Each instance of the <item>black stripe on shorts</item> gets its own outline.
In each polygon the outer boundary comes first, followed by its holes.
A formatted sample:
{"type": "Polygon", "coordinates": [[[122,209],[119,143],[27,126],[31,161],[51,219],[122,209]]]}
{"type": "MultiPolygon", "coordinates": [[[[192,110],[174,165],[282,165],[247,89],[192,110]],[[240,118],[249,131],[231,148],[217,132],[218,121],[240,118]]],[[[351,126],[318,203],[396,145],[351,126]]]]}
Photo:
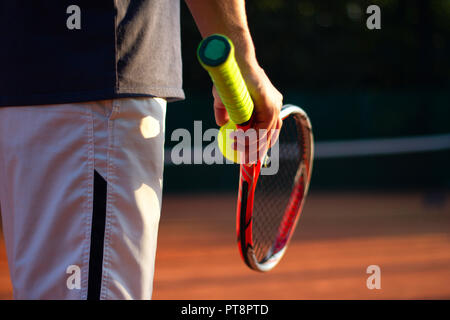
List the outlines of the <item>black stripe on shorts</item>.
{"type": "Polygon", "coordinates": [[[93,208],[92,218],[91,235],[90,255],[89,264],[88,289],[87,300],[100,300],[102,274],[103,258],[104,236],[105,232],[106,212],[107,182],[97,171],[94,171],[94,185],[93,208]]]}

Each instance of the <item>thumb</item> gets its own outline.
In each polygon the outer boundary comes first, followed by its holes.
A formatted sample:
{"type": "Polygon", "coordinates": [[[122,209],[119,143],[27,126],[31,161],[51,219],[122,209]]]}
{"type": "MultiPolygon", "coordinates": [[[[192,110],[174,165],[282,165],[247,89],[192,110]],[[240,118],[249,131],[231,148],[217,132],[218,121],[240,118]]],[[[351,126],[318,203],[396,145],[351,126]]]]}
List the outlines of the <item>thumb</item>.
{"type": "Polygon", "coordinates": [[[220,98],[215,86],[213,86],[212,92],[214,99],[214,109],[215,119],[218,126],[222,126],[226,124],[229,120],[229,117],[226,109],[220,98]]]}

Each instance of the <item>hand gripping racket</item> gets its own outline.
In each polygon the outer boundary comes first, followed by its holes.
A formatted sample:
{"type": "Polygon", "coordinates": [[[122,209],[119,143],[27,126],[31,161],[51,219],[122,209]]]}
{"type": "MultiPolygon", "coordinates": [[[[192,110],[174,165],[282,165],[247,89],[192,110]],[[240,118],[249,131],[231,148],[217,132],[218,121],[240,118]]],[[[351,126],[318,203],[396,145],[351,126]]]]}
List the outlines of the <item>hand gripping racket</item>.
{"type": "MultiPolygon", "coordinates": [[[[283,123],[278,140],[261,160],[251,163],[240,163],[240,174],[239,191],[237,203],[237,228],[238,246],[244,262],[252,269],[259,271],[269,271],[280,261],[293,234],[301,212],[310,182],[313,158],[313,138],[311,124],[306,113],[299,107],[292,105],[284,105],[280,114],[283,123]],[[272,164],[276,167],[267,170],[272,164]],[[266,175],[263,171],[270,171],[266,175]]],[[[253,109],[253,103],[245,84],[234,56],[234,47],[230,40],[222,35],[212,35],[201,42],[198,49],[198,57],[202,65],[209,73],[230,117],[230,123],[221,128],[222,135],[224,128],[241,128],[245,130],[250,126],[253,109]]],[[[218,138],[219,146],[222,139],[218,138]]],[[[228,158],[233,158],[228,155],[224,154],[228,158]]],[[[221,150],[226,153],[222,146],[221,150]]]]}

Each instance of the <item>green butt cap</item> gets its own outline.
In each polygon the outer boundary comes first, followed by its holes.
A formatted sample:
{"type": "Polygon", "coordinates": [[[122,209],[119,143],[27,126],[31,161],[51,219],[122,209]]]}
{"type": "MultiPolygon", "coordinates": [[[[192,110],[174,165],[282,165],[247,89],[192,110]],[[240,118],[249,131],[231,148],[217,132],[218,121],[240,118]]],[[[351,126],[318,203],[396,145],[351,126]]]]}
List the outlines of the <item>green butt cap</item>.
{"type": "Polygon", "coordinates": [[[204,53],[205,57],[211,60],[216,60],[223,59],[223,57],[227,54],[226,49],[226,44],[222,41],[216,40],[218,39],[214,39],[209,42],[208,43],[205,49],[204,53]]]}
{"type": "Polygon", "coordinates": [[[230,53],[231,49],[230,40],[229,42],[228,38],[222,35],[212,35],[201,42],[198,49],[198,57],[201,62],[206,65],[213,67],[218,66],[224,63],[227,59],[230,53]]]}

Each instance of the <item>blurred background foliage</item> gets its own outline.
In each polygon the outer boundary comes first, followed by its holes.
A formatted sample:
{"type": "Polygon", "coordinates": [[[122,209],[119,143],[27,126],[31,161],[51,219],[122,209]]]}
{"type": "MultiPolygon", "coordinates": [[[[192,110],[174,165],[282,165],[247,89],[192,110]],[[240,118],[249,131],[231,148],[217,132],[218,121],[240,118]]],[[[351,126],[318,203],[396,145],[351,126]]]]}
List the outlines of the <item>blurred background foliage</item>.
{"type": "MultiPolygon", "coordinates": [[[[410,87],[425,87],[441,88],[448,87],[450,78],[450,0],[379,0],[365,1],[323,0],[248,0],[247,5],[248,17],[259,60],[275,84],[284,89],[314,89],[321,90],[333,88],[371,88],[386,89],[410,87]],[[366,26],[366,8],[371,4],[378,4],[382,12],[382,30],[368,30],[366,26]]],[[[193,53],[200,38],[189,12],[184,7],[183,14],[183,49],[185,61],[185,88],[196,88],[198,81],[203,80],[193,53]]]]}
{"type": "MultiPolygon", "coordinates": [[[[306,110],[312,120],[316,142],[370,138],[382,138],[450,133],[450,0],[247,0],[247,9],[249,24],[254,40],[259,61],[273,82],[283,94],[286,102],[299,105],[306,110]],[[367,6],[375,4],[381,7],[381,30],[369,30],[366,26],[367,6]]],[[[450,184],[450,170],[446,169],[450,156],[449,150],[429,153],[338,159],[316,160],[312,188],[407,188],[448,188],[450,184]],[[349,166],[353,169],[349,175],[349,166]]],[[[215,126],[212,108],[211,84],[207,74],[199,65],[195,55],[201,37],[186,6],[182,0],[182,39],[184,83],[186,100],[169,105],[167,123],[167,147],[177,144],[169,138],[175,128],[185,128],[192,131],[194,120],[202,120],[204,130],[215,126]]],[[[221,181],[224,188],[233,190],[235,181],[229,177],[238,174],[231,166],[192,166],[166,167],[166,190],[183,190],[184,181],[199,180],[197,188],[207,189],[221,181]],[[209,177],[206,182],[198,176],[209,177]]]]}

